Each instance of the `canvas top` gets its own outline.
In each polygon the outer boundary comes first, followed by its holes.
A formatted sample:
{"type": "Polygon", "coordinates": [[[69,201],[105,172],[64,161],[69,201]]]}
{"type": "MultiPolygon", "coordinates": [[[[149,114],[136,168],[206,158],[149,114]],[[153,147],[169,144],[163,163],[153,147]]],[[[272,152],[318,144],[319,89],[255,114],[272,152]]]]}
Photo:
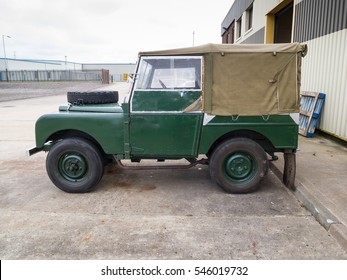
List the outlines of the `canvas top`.
{"type": "Polygon", "coordinates": [[[186,55],[199,54],[201,55],[211,53],[243,53],[266,52],[287,52],[296,53],[301,52],[304,57],[307,51],[307,46],[302,44],[296,43],[270,44],[214,44],[210,43],[208,44],[191,47],[172,49],[165,50],[151,51],[140,52],[139,55],[143,56],[166,55],[186,55]]]}
{"type": "MultiPolygon", "coordinates": [[[[209,44],[200,46],[159,51],[139,52],[139,56],[167,56],[200,55],[204,57],[203,78],[203,88],[201,104],[201,110],[208,114],[228,116],[233,115],[267,115],[299,112],[300,103],[301,59],[307,52],[307,46],[299,43],[290,43],[286,44],[254,44],[250,45],[238,44],[209,44]]],[[[191,106],[195,110],[196,106],[191,106]]]]}

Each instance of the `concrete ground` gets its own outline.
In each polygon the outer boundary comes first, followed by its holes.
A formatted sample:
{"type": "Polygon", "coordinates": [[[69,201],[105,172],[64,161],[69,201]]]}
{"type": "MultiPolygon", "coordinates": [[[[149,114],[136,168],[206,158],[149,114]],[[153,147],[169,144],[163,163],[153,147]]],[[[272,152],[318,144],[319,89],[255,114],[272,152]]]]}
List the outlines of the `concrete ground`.
{"type": "MultiPolygon", "coordinates": [[[[297,173],[295,185],[296,189],[293,193],[299,200],[312,214],[317,220],[329,233],[335,237],[343,248],[347,251],[347,169],[347,146],[333,141],[318,134],[311,138],[306,138],[299,135],[299,148],[297,152],[297,173]]],[[[272,166],[273,170],[281,179],[282,175],[279,171],[283,171],[283,160],[281,157],[278,162],[274,162],[272,166]]]]}
{"type": "MultiPolygon", "coordinates": [[[[225,193],[211,181],[206,166],[198,166],[189,170],[131,171],[124,171],[114,167],[108,167],[100,184],[94,192],[83,194],[70,194],[62,192],[51,183],[45,171],[45,153],[40,153],[29,158],[25,156],[25,149],[34,145],[34,127],[36,119],[44,113],[56,111],[59,104],[66,103],[66,95],[56,95],[38,98],[0,102],[0,259],[347,259],[347,254],[334,238],[319,224],[311,213],[307,211],[294,195],[282,185],[279,179],[270,171],[257,192],[245,195],[233,195],[225,193]]],[[[106,90],[119,89],[124,97],[129,84],[120,83],[101,87],[106,90]]]]}

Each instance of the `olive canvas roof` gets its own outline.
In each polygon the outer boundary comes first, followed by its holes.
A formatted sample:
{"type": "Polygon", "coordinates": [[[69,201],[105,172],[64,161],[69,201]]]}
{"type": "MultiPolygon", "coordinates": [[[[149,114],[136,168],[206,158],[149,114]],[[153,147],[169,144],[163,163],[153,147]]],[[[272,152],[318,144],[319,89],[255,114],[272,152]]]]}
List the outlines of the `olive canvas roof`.
{"type": "Polygon", "coordinates": [[[184,55],[197,54],[220,53],[246,53],[269,52],[289,52],[294,53],[301,52],[303,56],[306,54],[307,49],[306,45],[304,45],[297,43],[271,44],[214,44],[210,43],[208,44],[191,47],[173,49],[152,51],[146,51],[138,53],[142,56],[165,55],[184,55]]]}
{"type": "MultiPolygon", "coordinates": [[[[299,113],[300,99],[301,65],[301,60],[307,51],[306,45],[294,43],[286,44],[254,44],[250,45],[242,44],[208,44],[200,46],[158,51],[140,52],[139,56],[179,56],[200,55],[204,57],[203,90],[201,104],[201,110],[208,114],[229,116],[234,115],[264,115],[290,113],[299,113]]],[[[197,106],[192,106],[195,110],[197,106]]]]}

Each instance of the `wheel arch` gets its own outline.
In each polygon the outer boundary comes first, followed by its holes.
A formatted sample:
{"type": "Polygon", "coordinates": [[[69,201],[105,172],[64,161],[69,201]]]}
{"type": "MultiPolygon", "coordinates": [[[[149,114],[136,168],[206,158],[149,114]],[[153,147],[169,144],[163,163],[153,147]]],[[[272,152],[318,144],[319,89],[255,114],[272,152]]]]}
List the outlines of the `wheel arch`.
{"type": "Polygon", "coordinates": [[[254,141],[260,145],[267,153],[272,153],[276,151],[275,147],[272,143],[267,137],[260,133],[252,130],[237,130],[235,131],[229,132],[221,136],[217,139],[214,142],[209,149],[207,156],[210,157],[210,156],[216,148],[217,147],[223,142],[230,139],[237,138],[246,138],[254,141]]]}
{"type": "Polygon", "coordinates": [[[85,139],[89,141],[95,145],[104,156],[106,156],[106,154],[103,148],[100,144],[94,137],[87,133],[79,130],[73,129],[65,129],[67,130],[62,130],[55,132],[49,136],[48,137],[45,142],[50,142],[48,141],[56,142],[60,140],[66,139],[69,138],[78,138],[85,139]]]}
{"type": "Polygon", "coordinates": [[[124,149],[124,115],[116,113],[79,112],[58,112],[60,113],[47,114],[43,115],[36,121],[35,128],[36,148],[44,148],[46,141],[56,141],[71,136],[77,136],[88,139],[93,142],[102,147],[102,151],[109,155],[122,153],[124,149]]]}

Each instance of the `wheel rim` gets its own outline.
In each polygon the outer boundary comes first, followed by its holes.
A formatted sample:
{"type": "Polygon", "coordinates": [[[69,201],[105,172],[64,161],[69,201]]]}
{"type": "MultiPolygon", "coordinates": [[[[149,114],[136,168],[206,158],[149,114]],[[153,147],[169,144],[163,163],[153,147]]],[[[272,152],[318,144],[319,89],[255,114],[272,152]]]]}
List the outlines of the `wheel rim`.
{"type": "Polygon", "coordinates": [[[59,170],[62,176],[67,180],[73,182],[79,181],[83,179],[88,169],[87,161],[85,159],[81,154],[74,152],[70,152],[63,154],[59,160],[59,170]]]}
{"type": "Polygon", "coordinates": [[[257,168],[257,164],[255,158],[250,154],[246,152],[236,152],[225,157],[223,169],[224,173],[229,180],[234,183],[244,183],[248,182],[254,178],[256,174],[257,168]]]}

